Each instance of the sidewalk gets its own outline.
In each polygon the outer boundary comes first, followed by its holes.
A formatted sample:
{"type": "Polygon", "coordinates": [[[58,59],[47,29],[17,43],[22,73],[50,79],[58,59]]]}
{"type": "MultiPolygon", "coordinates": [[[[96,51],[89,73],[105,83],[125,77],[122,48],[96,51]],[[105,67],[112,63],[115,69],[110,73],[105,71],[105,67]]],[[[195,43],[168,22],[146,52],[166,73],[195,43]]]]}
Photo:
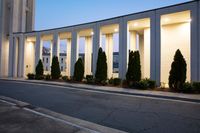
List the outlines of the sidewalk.
{"type": "Polygon", "coordinates": [[[53,112],[45,109],[34,107],[30,104],[26,103],[2,96],[0,96],[0,132],[7,133],[126,133],[121,131],[106,127],[101,126],[93,123],[81,120],[64,115],[53,112]]]}
{"type": "Polygon", "coordinates": [[[44,84],[61,86],[74,88],[77,89],[84,89],[88,90],[105,92],[110,93],[125,94],[127,95],[142,96],[154,98],[160,98],[174,100],[179,100],[183,101],[200,103],[200,94],[186,94],[180,93],[166,92],[158,91],[144,90],[140,90],[123,88],[115,87],[101,86],[82,84],[77,83],[59,82],[52,81],[36,80],[29,80],[21,79],[5,78],[1,78],[1,80],[9,80],[13,81],[31,83],[44,84]]]}

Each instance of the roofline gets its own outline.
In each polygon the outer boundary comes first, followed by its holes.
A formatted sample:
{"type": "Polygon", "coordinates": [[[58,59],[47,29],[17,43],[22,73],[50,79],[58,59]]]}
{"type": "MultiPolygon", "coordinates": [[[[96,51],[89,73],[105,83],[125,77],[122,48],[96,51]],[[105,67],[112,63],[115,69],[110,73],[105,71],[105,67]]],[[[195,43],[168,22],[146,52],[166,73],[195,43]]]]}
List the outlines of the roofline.
{"type": "Polygon", "coordinates": [[[84,23],[73,25],[67,26],[56,28],[47,29],[43,30],[33,31],[35,30],[28,32],[15,32],[12,34],[20,34],[18,33],[24,34],[38,32],[44,32],[49,31],[62,29],[67,28],[75,27],[85,25],[96,23],[102,22],[104,21],[108,21],[114,19],[116,19],[129,16],[143,13],[154,11],[167,8],[178,6],[187,4],[191,3],[195,3],[197,1],[192,0],[194,1],[190,1],[176,4],[163,7],[157,8],[152,9],[144,11],[132,13],[125,15],[123,15],[119,16],[106,19],[99,20],[91,22],[84,23]]]}

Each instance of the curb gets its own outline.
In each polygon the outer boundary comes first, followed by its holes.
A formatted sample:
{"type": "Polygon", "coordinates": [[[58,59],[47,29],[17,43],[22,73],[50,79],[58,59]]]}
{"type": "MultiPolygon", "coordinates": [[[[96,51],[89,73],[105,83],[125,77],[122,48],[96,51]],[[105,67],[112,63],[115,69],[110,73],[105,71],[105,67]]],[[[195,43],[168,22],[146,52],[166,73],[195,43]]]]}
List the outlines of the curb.
{"type": "Polygon", "coordinates": [[[188,98],[181,97],[169,96],[165,95],[167,96],[156,94],[146,94],[130,92],[121,91],[105,90],[93,88],[94,89],[83,87],[81,86],[77,87],[73,85],[66,84],[66,85],[59,84],[48,82],[40,82],[28,80],[24,80],[8,79],[0,79],[0,80],[9,81],[14,81],[24,83],[32,83],[46,85],[53,85],[63,87],[70,87],[72,88],[85,90],[101,92],[111,93],[118,94],[122,94],[130,96],[139,96],[151,98],[158,98],[170,100],[182,101],[187,102],[200,103],[200,99],[188,98]]]}
{"type": "Polygon", "coordinates": [[[90,122],[76,118],[75,118],[65,115],[48,110],[43,108],[32,106],[31,104],[24,102],[11,98],[3,96],[0,95],[0,100],[4,101],[5,102],[13,105],[24,109],[28,111],[42,116],[45,117],[59,121],[72,126],[75,127],[77,127],[83,130],[87,131],[91,133],[128,133],[126,132],[115,129],[103,126],[90,122]]]}

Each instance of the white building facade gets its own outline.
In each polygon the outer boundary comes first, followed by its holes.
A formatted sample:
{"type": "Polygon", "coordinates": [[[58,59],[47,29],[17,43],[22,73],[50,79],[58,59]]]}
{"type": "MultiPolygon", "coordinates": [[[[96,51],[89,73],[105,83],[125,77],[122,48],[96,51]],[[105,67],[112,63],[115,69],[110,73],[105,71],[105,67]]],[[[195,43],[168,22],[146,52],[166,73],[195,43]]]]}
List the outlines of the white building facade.
{"type": "Polygon", "coordinates": [[[0,20],[0,33],[0,61],[1,69],[0,76],[18,78],[26,77],[27,73],[35,73],[35,67],[40,59],[42,59],[42,50],[44,41],[48,41],[51,42],[49,61],[50,59],[51,62],[52,56],[58,56],[59,60],[61,59],[60,52],[60,41],[65,40],[67,45],[65,63],[66,61],[65,71],[64,75],[72,76],[74,71],[74,65],[79,56],[79,39],[84,38],[85,51],[84,55],[85,75],[95,74],[96,64],[98,54],[98,50],[102,45],[104,37],[105,39],[105,50],[107,58],[108,68],[108,79],[114,76],[113,69],[113,51],[115,43],[113,36],[114,34],[118,34],[119,54],[119,64],[118,77],[125,80],[126,70],[127,72],[129,50],[139,50],[141,58],[142,76],[144,78],[150,78],[158,83],[168,83],[168,78],[171,65],[176,50],[180,49],[187,63],[187,81],[200,81],[200,10],[200,1],[195,1],[189,2],[161,8],[122,16],[104,20],[60,28],[38,31],[33,31],[34,23],[34,0],[29,0],[28,4],[25,4],[28,0],[12,0],[10,8],[11,12],[9,13],[6,5],[8,0],[0,0],[0,11],[1,15],[0,20]],[[25,12],[29,15],[25,15],[23,9],[19,16],[24,19],[17,18],[15,14],[21,8],[26,9],[25,12]],[[17,2],[22,2],[24,4],[19,8],[14,7],[21,4],[17,2]],[[11,14],[11,17],[8,18],[6,14],[11,14]],[[13,4],[13,2],[16,2],[19,4],[13,4]]]}

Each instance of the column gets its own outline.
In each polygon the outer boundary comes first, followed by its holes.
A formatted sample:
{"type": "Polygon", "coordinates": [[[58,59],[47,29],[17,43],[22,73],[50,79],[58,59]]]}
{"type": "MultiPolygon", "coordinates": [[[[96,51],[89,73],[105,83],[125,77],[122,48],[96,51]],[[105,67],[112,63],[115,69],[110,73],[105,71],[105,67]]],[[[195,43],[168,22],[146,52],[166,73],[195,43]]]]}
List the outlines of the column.
{"type": "Polygon", "coordinates": [[[127,34],[128,33],[127,28],[127,21],[126,21],[122,18],[120,19],[119,28],[119,78],[124,79],[126,78],[126,75],[128,63],[128,55],[127,34]]]}
{"type": "Polygon", "coordinates": [[[91,36],[87,36],[86,38],[85,36],[85,63],[84,61],[85,67],[84,65],[85,71],[85,77],[87,75],[91,75],[92,69],[91,70],[92,62],[92,37],[91,36]]]}
{"type": "Polygon", "coordinates": [[[18,67],[18,77],[22,78],[24,75],[24,49],[25,43],[24,36],[22,35],[20,35],[19,42],[19,47],[18,45],[19,49],[19,53],[18,62],[19,60],[18,67]]]}
{"type": "Polygon", "coordinates": [[[13,71],[12,75],[15,79],[17,77],[18,73],[18,62],[19,64],[18,59],[18,54],[19,56],[18,52],[19,46],[18,38],[16,36],[14,39],[13,52],[13,66],[12,67],[13,71]]]}
{"type": "Polygon", "coordinates": [[[107,68],[108,72],[108,78],[112,78],[113,74],[113,34],[106,34],[106,46],[105,50],[107,59],[107,64],[108,70],[107,68]]]}
{"type": "Polygon", "coordinates": [[[42,59],[42,46],[41,41],[42,43],[41,36],[39,33],[37,33],[36,38],[36,42],[35,46],[36,44],[35,49],[35,69],[40,59],[42,59]]]}
{"type": "Polygon", "coordinates": [[[8,68],[9,66],[8,71],[8,77],[12,77],[13,75],[13,59],[14,45],[15,41],[14,43],[14,39],[13,35],[10,35],[9,38],[9,64],[8,68]]]}
{"type": "Polygon", "coordinates": [[[70,67],[71,63],[71,38],[68,38],[67,41],[67,64],[66,62],[67,68],[66,72],[67,76],[71,76],[73,74],[70,74],[70,69],[71,65],[70,67]]]}
{"type": "Polygon", "coordinates": [[[73,76],[74,70],[74,66],[78,58],[78,54],[77,39],[77,33],[74,29],[72,32],[71,50],[71,62],[70,73],[71,75],[69,76],[73,76]]]}
{"type": "Polygon", "coordinates": [[[92,54],[93,58],[91,59],[93,59],[92,63],[93,67],[92,71],[93,69],[93,75],[95,75],[96,71],[96,65],[98,56],[98,52],[100,45],[100,28],[99,24],[96,24],[93,29],[94,34],[93,37],[92,42],[93,40],[92,48],[93,49],[92,52],[93,50],[92,54]]]}
{"type": "Polygon", "coordinates": [[[54,56],[57,56],[59,59],[59,38],[58,33],[54,33],[53,36],[53,42],[52,45],[53,43],[52,49],[53,47],[52,51],[52,55],[54,56]]]}

